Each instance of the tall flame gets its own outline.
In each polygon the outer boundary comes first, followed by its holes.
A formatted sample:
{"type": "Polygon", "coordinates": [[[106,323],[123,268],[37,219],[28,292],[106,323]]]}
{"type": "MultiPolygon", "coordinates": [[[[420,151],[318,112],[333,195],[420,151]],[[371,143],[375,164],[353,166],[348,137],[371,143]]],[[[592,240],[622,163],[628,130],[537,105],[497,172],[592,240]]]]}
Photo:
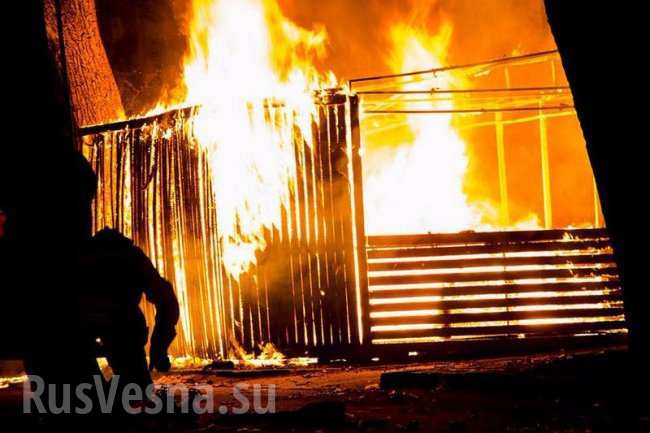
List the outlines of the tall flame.
{"type": "MultiPolygon", "coordinates": [[[[367,158],[368,166],[364,193],[367,219],[367,232],[372,233],[415,233],[432,231],[445,232],[460,231],[477,225],[480,221],[480,213],[469,205],[463,190],[463,182],[468,162],[464,143],[452,125],[452,114],[432,115],[406,114],[406,129],[397,130],[395,135],[377,137],[383,144],[394,139],[389,146],[372,151],[376,154],[367,158]]],[[[447,22],[436,35],[431,36],[412,27],[402,24],[395,25],[390,32],[392,45],[391,68],[395,73],[437,68],[446,64],[446,53],[452,33],[452,26],[447,22]]],[[[450,110],[454,108],[452,99],[441,101],[413,101],[404,106],[409,110],[450,110]]],[[[460,84],[451,74],[436,77],[436,87],[449,88],[460,84]]],[[[421,85],[407,81],[400,86],[402,90],[430,90],[421,85]]],[[[372,146],[378,143],[365,143],[372,146]]]]}
{"type": "MultiPolygon", "coordinates": [[[[195,138],[210,154],[224,262],[231,275],[236,278],[255,261],[256,253],[265,248],[264,229],[280,225],[282,205],[287,205],[296,170],[293,145],[295,134],[302,136],[310,147],[314,90],[337,85],[332,73],[322,74],[315,68],[315,60],[324,58],[327,33],[323,27],[304,29],[284,16],[276,0],[194,0],[190,34],[190,50],[185,62],[186,103],[201,105],[200,112],[193,118],[195,138]]],[[[484,202],[470,201],[463,190],[468,164],[466,145],[454,126],[452,113],[443,113],[454,108],[454,97],[440,100],[409,98],[403,104],[405,110],[443,110],[437,115],[406,114],[403,126],[366,139],[364,196],[368,234],[435,232],[447,232],[486,228],[484,221],[494,222],[495,208],[484,202]]],[[[448,63],[447,54],[453,31],[451,23],[447,20],[435,34],[406,23],[394,24],[390,30],[389,66],[396,73],[442,67],[448,63]]],[[[447,89],[467,86],[460,75],[445,73],[434,77],[433,87],[447,89]]],[[[405,79],[400,90],[431,91],[432,82],[405,79]]],[[[373,126],[394,123],[395,119],[377,118],[373,126]]]]}
{"type": "Polygon", "coordinates": [[[293,137],[297,130],[309,144],[312,106],[312,91],[325,85],[325,81],[312,65],[314,59],[322,55],[326,34],[323,29],[309,30],[299,27],[284,17],[275,0],[194,0],[191,27],[191,50],[185,64],[185,82],[187,89],[187,102],[202,105],[194,121],[195,135],[199,143],[210,151],[219,227],[222,238],[224,263],[232,276],[236,277],[255,261],[256,250],[264,249],[263,229],[280,224],[281,204],[286,204],[295,169],[293,137]]]}

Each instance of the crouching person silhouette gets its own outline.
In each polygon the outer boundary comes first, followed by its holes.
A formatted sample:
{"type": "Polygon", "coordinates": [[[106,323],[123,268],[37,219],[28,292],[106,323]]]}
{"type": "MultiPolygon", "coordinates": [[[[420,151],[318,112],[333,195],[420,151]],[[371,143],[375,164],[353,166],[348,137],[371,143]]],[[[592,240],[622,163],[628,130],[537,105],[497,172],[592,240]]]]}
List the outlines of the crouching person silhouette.
{"type": "Polygon", "coordinates": [[[101,351],[106,357],[114,375],[120,375],[119,383],[120,387],[132,384],[145,388],[153,382],[149,370],[168,371],[170,367],[167,351],[176,335],[175,327],[179,318],[179,306],[172,285],[160,275],[144,252],[116,230],[105,228],[95,234],[82,249],[80,256],[82,273],[79,300],[84,322],[88,327],[87,334],[101,344],[101,351]],[[150,343],[150,362],[147,366],[145,347],[149,336],[144,315],[139,306],[143,294],[156,310],[154,327],[150,343]]]}

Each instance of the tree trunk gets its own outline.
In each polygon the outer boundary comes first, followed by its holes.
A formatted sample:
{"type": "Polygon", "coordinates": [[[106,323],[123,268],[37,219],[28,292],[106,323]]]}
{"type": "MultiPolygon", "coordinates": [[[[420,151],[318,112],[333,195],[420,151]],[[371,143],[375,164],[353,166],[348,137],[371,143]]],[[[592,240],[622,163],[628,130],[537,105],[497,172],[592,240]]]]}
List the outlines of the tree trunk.
{"type": "Polygon", "coordinates": [[[650,406],[650,347],[648,343],[650,336],[650,294],[647,281],[647,210],[640,204],[647,195],[647,158],[642,157],[642,142],[647,141],[646,120],[637,118],[645,115],[645,110],[630,109],[642,100],[639,93],[616,92],[604,91],[603,83],[642,83],[645,78],[644,57],[638,54],[645,48],[634,46],[644,40],[642,36],[633,35],[629,29],[645,30],[633,25],[631,17],[643,16],[636,4],[617,5],[555,0],[545,0],[546,12],[574,98],[577,114],[584,134],[600,197],[607,226],[613,245],[623,288],[627,323],[629,331],[629,345],[633,363],[630,385],[639,387],[638,392],[627,396],[632,398],[633,404],[647,411],[650,406]],[[611,60],[605,59],[602,53],[612,53],[611,60]]]}
{"type": "Polygon", "coordinates": [[[63,41],[65,60],[70,94],[76,125],[80,127],[124,119],[124,112],[120,94],[100,36],[94,0],[46,0],[46,16],[49,38],[59,44],[57,2],[60,6],[60,17],[63,29],[63,41]]]}

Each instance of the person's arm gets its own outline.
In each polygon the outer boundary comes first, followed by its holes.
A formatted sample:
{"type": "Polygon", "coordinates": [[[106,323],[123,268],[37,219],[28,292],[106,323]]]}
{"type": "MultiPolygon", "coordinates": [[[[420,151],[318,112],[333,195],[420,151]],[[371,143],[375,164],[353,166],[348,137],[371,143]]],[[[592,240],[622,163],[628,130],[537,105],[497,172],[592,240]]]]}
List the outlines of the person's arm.
{"type": "Polygon", "coordinates": [[[156,308],[155,323],[150,343],[150,368],[162,371],[168,371],[170,367],[167,351],[176,336],[176,325],[179,319],[179,304],[172,285],[170,282],[161,277],[148,258],[140,249],[139,252],[145,277],[145,294],[147,301],[153,304],[156,308]]]}

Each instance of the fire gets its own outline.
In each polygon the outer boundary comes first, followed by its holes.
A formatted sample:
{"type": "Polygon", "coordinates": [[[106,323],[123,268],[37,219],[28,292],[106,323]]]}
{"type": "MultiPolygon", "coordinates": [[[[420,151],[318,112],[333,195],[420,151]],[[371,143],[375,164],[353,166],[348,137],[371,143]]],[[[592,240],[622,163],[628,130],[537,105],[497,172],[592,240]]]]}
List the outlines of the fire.
{"type": "MultiPolygon", "coordinates": [[[[289,202],[296,190],[296,158],[294,140],[299,139],[312,146],[312,123],[319,117],[314,115],[314,92],[336,86],[335,74],[318,70],[315,64],[324,58],[327,35],[324,27],[303,28],[290,21],[282,12],[276,0],[193,0],[192,18],[189,24],[190,48],[185,60],[184,75],[186,94],[183,104],[198,106],[189,121],[197,144],[208,151],[215,199],[221,258],[229,276],[236,280],[256,262],[257,255],[266,248],[268,229],[282,226],[284,210],[290,209],[289,202]]],[[[449,232],[503,228],[540,228],[536,216],[523,219],[509,216],[506,193],[500,193],[502,209],[498,209],[486,197],[475,192],[470,197],[465,187],[470,180],[468,146],[460,132],[459,119],[452,112],[462,106],[463,100],[453,94],[435,95],[432,90],[469,89],[469,79],[461,72],[449,70],[435,75],[404,76],[387,89],[414,93],[386,98],[377,103],[404,112],[389,116],[363,114],[361,131],[364,149],[364,197],[366,234],[449,232]],[[435,111],[435,114],[416,114],[412,111],[435,111]]],[[[435,34],[409,20],[388,27],[389,43],[387,64],[394,73],[436,69],[449,65],[448,55],[454,29],[450,21],[444,21],[435,34]]],[[[260,356],[249,353],[233,340],[228,356],[244,366],[277,366],[292,363],[272,345],[258,340],[260,356]]],[[[581,269],[571,264],[560,266],[510,269],[503,266],[463,268],[461,272],[489,274],[514,271],[581,269]]],[[[371,319],[439,315],[442,311],[423,307],[419,310],[370,313],[371,319]]],[[[381,298],[370,299],[370,305],[438,302],[443,298],[427,297],[381,298]]],[[[371,330],[425,330],[443,326],[438,324],[415,323],[376,325],[371,330]]],[[[556,309],[554,304],[541,307],[479,309],[471,313],[533,311],[537,308],[556,309]]],[[[459,273],[459,268],[446,271],[425,271],[388,272],[395,276],[426,276],[430,274],[459,273]]],[[[491,325],[499,324],[544,325],[546,319],[524,319],[520,321],[484,322],[491,325]]],[[[190,305],[180,295],[185,329],[189,329],[190,305]]],[[[189,358],[176,360],[176,365],[193,365],[203,361],[189,358]]],[[[240,304],[238,327],[248,326],[240,304]]],[[[361,295],[357,289],[357,317],[362,318],[361,295]]],[[[188,292],[185,279],[176,283],[180,294],[188,292]]],[[[605,304],[582,304],[584,309],[605,308],[605,304]]],[[[293,236],[297,230],[290,228],[280,236],[293,236]]],[[[507,186],[506,176],[499,176],[500,186],[507,186]]],[[[376,286],[371,292],[396,288],[376,286]]],[[[362,340],[364,330],[359,319],[359,334],[362,340]]],[[[381,272],[371,273],[370,277],[382,277],[381,272]]],[[[471,295],[468,299],[479,300],[481,295],[471,295]]],[[[176,269],[176,275],[184,275],[184,269],[176,269]]],[[[552,323],[570,323],[563,318],[552,323]]],[[[292,218],[285,218],[286,224],[292,225],[292,218]]],[[[465,322],[464,326],[474,326],[475,322],[465,322]]],[[[547,295],[534,293],[528,297],[547,295]]]]}
{"type": "MultiPolygon", "coordinates": [[[[387,101],[374,106],[375,109],[390,108],[401,110],[400,117],[367,115],[364,120],[364,146],[367,151],[364,157],[365,183],[364,187],[367,234],[388,234],[460,232],[464,230],[527,229],[540,229],[538,217],[531,212],[526,218],[499,224],[499,211],[495,205],[484,197],[468,196],[463,186],[469,177],[468,168],[469,157],[466,143],[459,132],[460,124],[452,111],[458,109],[455,96],[431,98],[434,90],[454,90],[470,88],[469,82],[462,72],[450,70],[426,77],[414,76],[400,79],[398,86],[389,89],[412,93],[401,98],[396,94],[387,101]],[[435,110],[435,114],[411,113],[435,110]]],[[[392,72],[399,74],[406,72],[438,69],[450,65],[447,56],[454,28],[450,21],[444,21],[437,33],[431,34],[426,30],[402,23],[393,26],[390,32],[391,52],[389,63],[392,72]]]]}
{"type": "Polygon", "coordinates": [[[4,377],[0,377],[0,389],[4,389],[8,388],[13,385],[20,384],[26,382],[28,378],[26,375],[19,375],[21,376],[4,377]]]}
{"type": "Polygon", "coordinates": [[[248,352],[240,346],[234,338],[231,342],[231,350],[228,357],[235,364],[240,367],[266,368],[271,367],[300,366],[307,366],[318,362],[318,358],[308,357],[302,357],[288,358],[271,343],[259,344],[259,354],[257,355],[248,352]]]}
{"type": "Polygon", "coordinates": [[[194,0],[191,27],[191,49],[185,64],[186,102],[202,106],[194,120],[194,133],[200,145],[209,149],[217,207],[218,222],[222,240],[224,264],[235,279],[255,261],[256,252],[265,248],[262,229],[280,225],[282,205],[287,203],[295,171],[293,136],[298,133],[310,144],[311,135],[312,91],[333,84],[333,76],[321,76],[313,66],[312,59],[322,56],[326,34],[323,29],[307,30],[296,25],[284,17],[275,0],[194,0]]]}
{"type": "MultiPolygon", "coordinates": [[[[468,162],[465,144],[453,126],[452,114],[422,115],[406,115],[406,130],[397,130],[395,136],[374,137],[365,146],[378,147],[380,139],[384,145],[381,150],[372,152],[378,156],[367,159],[365,192],[365,201],[368,233],[394,233],[451,232],[464,230],[477,225],[481,219],[478,210],[470,206],[463,190],[463,182],[468,162]],[[408,218],[399,217],[402,212],[408,212],[408,218]],[[385,146],[387,139],[391,141],[389,148],[385,146]]],[[[447,49],[452,35],[452,25],[446,22],[439,32],[431,36],[412,27],[402,24],[395,25],[390,32],[392,44],[391,68],[396,73],[437,68],[445,66],[447,49]]],[[[454,108],[453,98],[438,102],[426,101],[407,102],[405,110],[450,110],[454,108]]],[[[448,89],[461,84],[452,74],[444,74],[436,78],[435,87],[448,89]]],[[[416,82],[404,81],[400,90],[430,90],[430,83],[421,84],[416,82]]]]}

